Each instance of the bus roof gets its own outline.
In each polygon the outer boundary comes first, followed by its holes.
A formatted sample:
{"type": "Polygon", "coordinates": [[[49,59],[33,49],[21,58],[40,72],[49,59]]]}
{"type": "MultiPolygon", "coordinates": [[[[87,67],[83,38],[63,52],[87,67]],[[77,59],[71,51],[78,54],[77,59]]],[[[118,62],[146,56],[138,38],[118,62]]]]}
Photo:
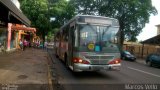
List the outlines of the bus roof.
{"type": "Polygon", "coordinates": [[[113,19],[117,20],[118,19],[107,17],[103,16],[91,15],[77,15],[74,17],[82,17],[80,16],[85,17],[98,17],[102,18],[113,19]]]}
{"type": "MultiPolygon", "coordinates": [[[[73,21],[79,18],[88,17],[93,18],[91,17],[95,18],[108,19],[115,21],[119,21],[117,19],[103,16],[90,15],[77,15],[71,19],[60,28],[61,29],[63,28],[73,21]]],[[[62,30],[60,30],[60,31],[61,31],[62,30]]]]}

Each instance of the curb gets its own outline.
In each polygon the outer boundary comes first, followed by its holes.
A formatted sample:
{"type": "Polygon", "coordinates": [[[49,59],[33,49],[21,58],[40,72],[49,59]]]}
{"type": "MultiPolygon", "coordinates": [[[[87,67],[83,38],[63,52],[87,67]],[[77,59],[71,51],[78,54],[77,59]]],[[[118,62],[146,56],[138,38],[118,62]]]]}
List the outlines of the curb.
{"type": "Polygon", "coordinates": [[[52,81],[50,71],[50,67],[47,63],[48,71],[48,78],[49,90],[53,90],[52,81]]]}
{"type": "Polygon", "coordinates": [[[146,60],[136,60],[136,62],[142,64],[146,64],[145,61],[146,60]]]}
{"type": "Polygon", "coordinates": [[[47,56],[48,64],[47,62],[48,74],[48,78],[49,90],[53,90],[53,86],[51,74],[50,71],[51,73],[50,66],[50,58],[47,52],[47,56]]]}

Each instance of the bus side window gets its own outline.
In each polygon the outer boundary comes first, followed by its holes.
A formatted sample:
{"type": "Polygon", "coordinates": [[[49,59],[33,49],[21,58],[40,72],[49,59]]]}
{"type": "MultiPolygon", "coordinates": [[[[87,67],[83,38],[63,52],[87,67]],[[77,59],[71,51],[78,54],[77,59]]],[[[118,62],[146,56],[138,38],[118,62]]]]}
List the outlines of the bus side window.
{"type": "Polygon", "coordinates": [[[70,34],[72,41],[72,45],[75,46],[75,39],[76,41],[75,36],[75,27],[73,26],[71,27],[70,28],[70,34]]]}
{"type": "Polygon", "coordinates": [[[63,37],[64,41],[68,41],[68,30],[64,30],[63,35],[64,39],[63,37]]]}
{"type": "Polygon", "coordinates": [[[75,37],[75,47],[78,47],[78,31],[75,27],[74,33],[75,37]]]}

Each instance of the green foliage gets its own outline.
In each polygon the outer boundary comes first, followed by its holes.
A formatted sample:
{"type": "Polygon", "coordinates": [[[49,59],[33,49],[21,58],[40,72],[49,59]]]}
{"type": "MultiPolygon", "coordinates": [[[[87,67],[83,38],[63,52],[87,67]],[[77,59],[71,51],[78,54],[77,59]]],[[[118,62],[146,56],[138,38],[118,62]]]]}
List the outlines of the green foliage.
{"type": "MultiPolygon", "coordinates": [[[[65,0],[54,0],[54,2],[51,2],[50,0],[49,8],[50,6],[49,11],[51,13],[49,13],[51,17],[54,17],[55,19],[55,21],[51,22],[51,24],[52,30],[48,33],[52,33],[53,36],[55,32],[56,33],[62,25],[72,18],[75,14],[75,9],[70,3],[65,0]]],[[[49,37],[48,37],[48,39],[52,39],[49,37]]],[[[49,36],[49,34],[47,35],[49,36]]]]}
{"type": "Polygon", "coordinates": [[[47,41],[50,42],[53,38],[53,33],[51,32],[49,32],[47,36],[47,41]]]}
{"type": "Polygon", "coordinates": [[[113,17],[118,19],[120,24],[120,28],[121,38],[122,41],[120,42],[123,43],[123,40],[127,38],[130,40],[128,41],[135,41],[137,40],[136,37],[142,30],[145,25],[145,23],[147,23],[149,22],[149,18],[151,14],[156,14],[156,9],[152,6],[151,1],[152,0],[145,0],[147,1],[141,0],[129,0],[131,1],[125,0],[113,0],[109,2],[107,6],[107,4],[100,8],[99,9],[100,12],[98,12],[102,15],[109,16],[111,13],[112,17],[113,17]],[[104,8],[104,7],[109,8],[110,12],[106,12],[109,10],[105,9],[104,8]],[[115,7],[112,9],[110,8],[115,7]]]}
{"type": "Polygon", "coordinates": [[[50,6],[50,8],[51,16],[56,18],[57,19],[53,22],[52,23],[52,27],[57,28],[61,27],[64,23],[65,23],[75,15],[75,10],[73,6],[68,2],[65,0],[59,0],[55,3],[51,3],[50,6]]]}
{"type": "Polygon", "coordinates": [[[79,14],[83,14],[92,15],[90,14],[94,15],[93,14],[95,15],[97,12],[97,2],[100,0],[70,0],[70,2],[76,9],[76,13],[79,14]]]}
{"type": "Polygon", "coordinates": [[[54,28],[54,29],[48,32],[47,36],[47,40],[48,42],[53,41],[54,36],[54,32],[55,33],[60,29],[58,28],[54,28]]]}
{"type": "Polygon", "coordinates": [[[90,14],[99,15],[116,18],[119,20],[120,28],[120,44],[122,45],[124,40],[135,41],[137,40],[136,36],[138,36],[140,32],[141,32],[145,25],[145,24],[149,22],[149,18],[151,14],[155,14],[154,15],[158,12],[157,11],[152,5],[151,0],[71,0],[71,1],[74,5],[76,8],[78,14],[90,14]]]}
{"type": "Polygon", "coordinates": [[[116,18],[119,20],[120,28],[120,33],[119,31],[121,45],[122,45],[124,40],[134,41],[138,40],[136,38],[142,30],[144,28],[145,24],[149,22],[149,18],[151,14],[157,14],[157,10],[152,5],[151,0],[68,0],[70,1],[62,0],[20,0],[21,4],[21,8],[24,14],[26,14],[28,18],[32,21],[32,26],[38,28],[38,33],[41,34],[47,35],[48,31],[50,33],[55,33],[57,29],[58,28],[59,28],[76,14],[98,15],[116,18]],[[54,17],[56,20],[52,22],[50,22],[50,17],[54,17]]]}
{"type": "Polygon", "coordinates": [[[30,19],[32,23],[31,23],[33,27],[36,27],[38,29],[37,34],[43,37],[44,40],[45,35],[50,35],[50,33],[52,33],[56,32],[54,28],[60,28],[64,23],[66,21],[70,19],[74,16],[74,11],[75,13],[74,7],[65,0],[20,0],[21,6],[21,8],[24,14],[30,19]],[[52,17],[56,18],[56,20],[52,22],[50,22],[50,17],[52,17]]]}
{"type": "Polygon", "coordinates": [[[49,19],[47,15],[49,14],[47,14],[48,12],[48,7],[47,3],[49,3],[45,0],[21,0],[21,8],[24,14],[27,15],[27,16],[31,21],[32,22],[31,25],[32,26],[37,28],[38,30],[38,35],[42,35],[42,34],[46,35],[48,31],[46,30],[49,30],[49,26],[50,22],[49,24],[49,19]]]}

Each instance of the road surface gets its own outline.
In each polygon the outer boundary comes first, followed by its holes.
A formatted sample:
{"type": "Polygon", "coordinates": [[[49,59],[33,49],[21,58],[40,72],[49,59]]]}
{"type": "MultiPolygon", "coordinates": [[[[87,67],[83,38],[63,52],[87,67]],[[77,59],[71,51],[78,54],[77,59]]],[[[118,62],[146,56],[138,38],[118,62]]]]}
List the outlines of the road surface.
{"type": "Polygon", "coordinates": [[[63,90],[160,90],[160,68],[150,67],[145,65],[145,64],[134,62],[126,61],[122,61],[122,66],[120,70],[121,71],[107,71],[103,70],[98,72],[87,72],[73,73],[70,69],[66,68],[64,63],[60,60],[56,58],[54,54],[54,50],[50,49],[48,52],[52,60],[53,64],[52,68],[51,66],[52,72],[54,88],[56,89],[63,90]]]}

